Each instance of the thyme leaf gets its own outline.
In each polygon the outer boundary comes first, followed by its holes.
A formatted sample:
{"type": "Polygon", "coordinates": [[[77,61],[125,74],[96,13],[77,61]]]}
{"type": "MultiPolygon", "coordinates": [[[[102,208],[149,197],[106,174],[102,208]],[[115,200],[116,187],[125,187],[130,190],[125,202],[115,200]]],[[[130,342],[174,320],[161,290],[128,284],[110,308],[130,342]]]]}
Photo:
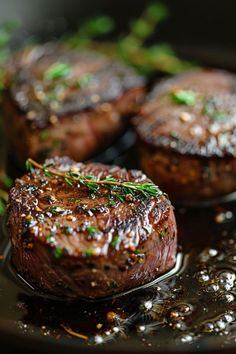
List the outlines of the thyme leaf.
{"type": "Polygon", "coordinates": [[[32,173],[34,172],[34,170],[33,166],[30,161],[29,159],[28,159],[25,164],[26,170],[32,173]]]}

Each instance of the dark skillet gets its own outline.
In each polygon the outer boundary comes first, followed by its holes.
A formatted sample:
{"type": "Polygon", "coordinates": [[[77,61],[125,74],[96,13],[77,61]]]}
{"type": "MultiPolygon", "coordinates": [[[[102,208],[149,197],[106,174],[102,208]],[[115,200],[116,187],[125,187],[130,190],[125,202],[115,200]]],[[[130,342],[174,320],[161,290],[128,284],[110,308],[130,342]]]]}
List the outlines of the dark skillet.
{"type": "MultiPolygon", "coordinates": [[[[52,353],[85,353],[89,352],[106,353],[178,353],[199,351],[203,353],[234,353],[236,348],[232,341],[227,345],[227,337],[206,333],[196,341],[188,344],[178,341],[183,332],[172,331],[171,327],[164,329],[160,328],[144,338],[137,331],[137,326],[141,320],[151,325],[154,320],[151,314],[142,307],[144,302],[153,298],[153,292],[156,288],[147,289],[116,300],[98,304],[82,302],[74,304],[60,302],[38,296],[23,286],[15,277],[8,258],[2,263],[0,277],[0,326],[1,352],[17,352],[52,353]],[[125,333],[129,337],[108,342],[104,345],[88,346],[83,340],[67,337],[61,326],[63,321],[81,333],[95,333],[94,329],[99,321],[103,321],[108,312],[114,309],[118,311],[121,319],[135,315],[129,322],[125,323],[125,333]],[[57,338],[58,329],[62,334],[62,338],[57,338]],[[53,335],[46,335],[49,327],[53,335]]],[[[236,71],[236,48],[233,48],[234,34],[233,24],[236,4],[233,0],[222,3],[210,0],[202,2],[182,0],[177,2],[169,1],[172,8],[172,17],[167,24],[161,26],[158,37],[176,43],[176,47],[180,53],[208,65],[225,68],[236,71]]],[[[236,212],[235,203],[221,206],[225,209],[193,209],[186,211],[182,209],[176,210],[179,227],[179,242],[183,247],[183,251],[192,249],[192,256],[187,261],[187,267],[183,272],[183,280],[179,275],[163,281],[159,284],[165,294],[172,294],[174,287],[177,293],[182,281],[188,292],[178,292],[177,303],[194,303],[195,310],[186,322],[191,329],[191,320],[199,329],[202,318],[198,316],[204,306],[209,312],[211,318],[225,312],[227,306],[218,301],[214,301],[215,297],[210,293],[204,292],[201,284],[193,277],[199,270],[195,261],[199,251],[206,247],[216,248],[225,252],[233,253],[226,234],[233,235],[235,226],[233,217],[224,219],[226,211],[236,212]],[[215,218],[223,218],[224,223],[215,224],[215,218]],[[223,239],[224,244],[219,246],[223,239]]],[[[16,0],[12,2],[0,4],[0,21],[3,16],[11,18],[17,13],[23,18],[25,26],[31,34],[38,34],[45,39],[52,38],[68,29],[75,29],[79,19],[91,14],[107,12],[118,17],[118,30],[122,30],[127,24],[127,19],[138,13],[146,1],[136,1],[134,5],[126,1],[113,1],[111,6],[108,1],[71,1],[70,5],[65,1],[25,1],[20,3],[16,0]],[[68,21],[61,20],[64,16],[68,21]]],[[[137,154],[134,146],[126,152],[120,152],[118,143],[111,162],[129,167],[138,167],[137,154]]],[[[211,278],[215,279],[213,273],[230,265],[226,261],[223,265],[214,258],[210,265],[212,271],[211,278]]],[[[1,232],[1,254],[6,248],[6,234],[1,232]]],[[[99,155],[99,161],[107,162],[107,154],[99,155]]],[[[229,327],[230,334],[234,335],[233,322],[229,327]]],[[[111,326],[110,322],[104,321],[107,327],[111,326]]]]}

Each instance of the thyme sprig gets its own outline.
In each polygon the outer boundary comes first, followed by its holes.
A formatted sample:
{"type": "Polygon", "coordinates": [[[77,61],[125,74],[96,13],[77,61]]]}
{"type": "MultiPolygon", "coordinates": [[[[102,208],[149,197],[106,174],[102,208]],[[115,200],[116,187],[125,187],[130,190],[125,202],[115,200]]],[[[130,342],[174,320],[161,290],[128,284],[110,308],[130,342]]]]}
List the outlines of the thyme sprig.
{"type": "Polygon", "coordinates": [[[52,164],[46,164],[42,165],[33,160],[34,159],[29,158],[26,163],[26,169],[33,173],[35,167],[36,169],[42,170],[44,174],[48,177],[55,176],[63,179],[70,187],[77,185],[79,188],[81,184],[87,187],[90,193],[96,194],[101,186],[109,188],[110,194],[111,196],[115,196],[120,202],[124,202],[126,200],[132,201],[132,198],[138,196],[143,196],[147,198],[160,196],[162,193],[160,189],[156,185],[151,182],[138,183],[127,181],[121,181],[109,175],[104,179],[99,179],[95,176],[91,175],[83,176],[72,170],[67,172],[63,172],[56,170],[52,168],[52,164]]]}
{"type": "Polygon", "coordinates": [[[107,35],[111,34],[116,25],[112,18],[105,16],[99,16],[94,18],[90,18],[81,25],[77,32],[62,39],[62,41],[75,48],[95,49],[112,57],[124,61],[129,65],[133,66],[140,73],[148,76],[158,71],[171,74],[175,74],[189,69],[195,66],[193,63],[180,59],[169,44],[157,42],[150,46],[150,39],[154,38],[157,27],[168,17],[169,13],[168,9],[163,2],[155,1],[151,1],[139,16],[128,23],[128,31],[122,35],[115,41],[110,41],[107,35]],[[97,40],[102,37],[103,40],[97,40]]]}

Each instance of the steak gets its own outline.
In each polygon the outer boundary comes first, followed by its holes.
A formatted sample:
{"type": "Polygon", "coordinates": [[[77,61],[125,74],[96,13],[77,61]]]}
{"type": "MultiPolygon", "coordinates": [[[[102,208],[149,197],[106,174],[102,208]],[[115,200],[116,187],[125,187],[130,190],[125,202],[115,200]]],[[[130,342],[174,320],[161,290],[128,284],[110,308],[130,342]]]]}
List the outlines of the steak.
{"type": "MultiPolygon", "coordinates": [[[[97,298],[115,294],[145,284],[171,269],[175,265],[177,242],[177,236],[176,225],[173,208],[168,198],[156,186],[157,194],[148,196],[144,193],[119,195],[116,187],[111,189],[102,184],[95,193],[82,183],[73,185],[66,179],[53,175],[46,170],[36,169],[16,180],[15,185],[10,191],[8,213],[8,228],[12,246],[12,261],[16,270],[24,279],[38,290],[61,297],[76,298],[80,297],[91,298],[97,298]]],[[[46,166],[61,173],[75,173],[81,177],[131,182],[139,185],[152,182],[140,171],[123,169],[119,167],[92,163],[85,164],[74,162],[67,157],[46,160],[46,166]]]]}
{"type": "Polygon", "coordinates": [[[140,114],[134,121],[139,139],[142,168],[151,179],[167,192],[172,200],[192,202],[211,201],[236,191],[236,76],[225,71],[201,69],[180,75],[166,80],[156,85],[152,91],[141,109],[140,114]]]}
{"type": "Polygon", "coordinates": [[[137,112],[138,102],[144,91],[144,80],[130,68],[123,64],[96,52],[85,52],[56,44],[46,44],[41,46],[37,46],[22,51],[14,56],[9,63],[6,72],[6,90],[3,101],[3,109],[4,123],[10,154],[19,164],[23,165],[28,156],[42,161],[47,157],[68,155],[77,161],[86,160],[114,142],[116,138],[120,136],[127,126],[129,116],[137,112]]]}

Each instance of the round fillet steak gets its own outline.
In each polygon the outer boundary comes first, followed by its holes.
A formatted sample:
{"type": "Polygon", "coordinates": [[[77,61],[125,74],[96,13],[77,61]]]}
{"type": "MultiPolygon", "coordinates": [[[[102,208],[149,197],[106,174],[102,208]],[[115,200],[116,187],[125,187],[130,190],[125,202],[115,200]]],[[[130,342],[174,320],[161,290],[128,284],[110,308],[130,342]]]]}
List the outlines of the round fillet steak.
{"type": "Polygon", "coordinates": [[[51,43],[26,49],[13,56],[7,67],[6,74],[6,89],[3,101],[3,108],[4,124],[11,155],[22,165],[29,156],[38,160],[43,161],[46,157],[61,156],[67,155],[78,161],[86,160],[111,144],[127,127],[129,117],[137,112],[138,102],[144,91],[144,80],[125,64],[115,61],[99,53],[90,51],[86,52],[51,43]]]}
{"type": "Polygon", "coordinates": [[[191,202],[207,201],[224,196],[236,190],[236,76],[224,71],[201,69],[168,79],[156,85],[141,109],[140,116],[134,120],[139,138],[142,168],[149,177],[169,194],[170,198],[174,200],[191,202]]]}
{"type": "MultiPolygon", "coordinates": [[[[158,196],[145,196],[141,194],[126,194],[123,198],[117,194],[118,190],[101,185],[94,195],[84,184],[72,185],[60,177],[52,176],[48,177],[39,169],[35,169],[32,173],[28,173],[21,178],[16,180],[15,185],[10,191],[8,228],[12,245],[12,262],[18,273],[37,289],[57,296],[73,298],[81,297],[92,298],[97,298],[115,294],[145,284],[171,269],[175,265],[177,242],[176,223],[172,205],[165,195],[158,189],[158,196]]],[[[92,163],[76,163],[67,158],[56,158],[47,161],[53,169],[64,173],[70,171],[81,176],[92,176],[100,180],[106,178],[122,181],[128,181],[140,184],[151,182],[141,171],[133,170],[128,171],[119,167],[92,163]]]]}

